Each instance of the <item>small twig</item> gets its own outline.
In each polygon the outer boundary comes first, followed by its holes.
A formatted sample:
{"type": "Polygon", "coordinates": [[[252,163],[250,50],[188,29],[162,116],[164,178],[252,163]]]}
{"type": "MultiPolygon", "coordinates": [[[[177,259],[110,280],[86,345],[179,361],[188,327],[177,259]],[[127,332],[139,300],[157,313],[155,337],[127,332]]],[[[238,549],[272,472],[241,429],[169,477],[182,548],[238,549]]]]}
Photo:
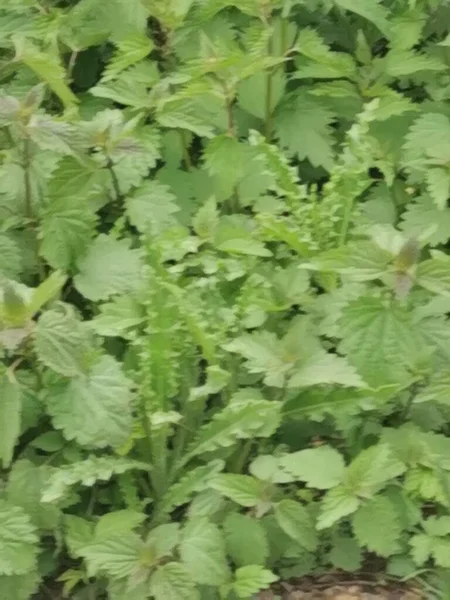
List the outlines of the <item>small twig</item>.
{"type": "Polygon", "coordinates": [[[78,55],[78,50],[73,50],[70,57],[67,68],[67,79],[70,83],[72,80],[72,76],[78,55]]]}
{"type": "Polygon", "coordinates": [[[111,158],[107,157],[107,168],[110,174],[114,190],[115,196],[115,197],[114,201],[118,203],[122,200],[122,194],[120,190],[120,187],[116,172],[115,172],[114,168],[114,164],[111,158]]]}

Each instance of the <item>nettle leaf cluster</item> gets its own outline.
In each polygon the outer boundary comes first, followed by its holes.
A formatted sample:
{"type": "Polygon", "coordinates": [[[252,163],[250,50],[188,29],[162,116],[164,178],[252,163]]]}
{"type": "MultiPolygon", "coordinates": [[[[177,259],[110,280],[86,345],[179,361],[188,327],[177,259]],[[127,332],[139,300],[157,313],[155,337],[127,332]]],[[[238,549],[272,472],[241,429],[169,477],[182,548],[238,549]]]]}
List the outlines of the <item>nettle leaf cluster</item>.
{"type": "Polygon", "coordinates": [[[450,552],[450,258],[450,101],[450,5],[444,0],[3,0],[0,9],[0,463],[0,600],[26,600],[42,589],[76,599],[247,600],[279,580],[336,569],[356,572],[377,557],[390,577],[407,578],[422,574],[435,595],[449,586],[450,552]]]}

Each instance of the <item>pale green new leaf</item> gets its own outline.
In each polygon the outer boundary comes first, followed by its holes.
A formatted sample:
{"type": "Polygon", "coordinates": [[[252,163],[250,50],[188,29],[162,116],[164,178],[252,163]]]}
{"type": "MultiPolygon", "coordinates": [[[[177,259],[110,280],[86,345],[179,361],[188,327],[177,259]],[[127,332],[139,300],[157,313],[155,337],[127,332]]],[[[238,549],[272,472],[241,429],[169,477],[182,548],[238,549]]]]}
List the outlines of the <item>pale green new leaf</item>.
{"type": "Polygon", "coordinates": [[[235,577],[235,581],[233,585],[233,589],[238,597],[246,600],[258,592],[267,588],[273,583],[278,580],[278,577],[269,570],[257,565],[247,565],[236,570],[235,577]]]}
{"type": "Polygon", "coordinates": [[[153,48],[153,41],[147,36],[142,34],[136,33],[126,37],[117,42],[117,52],[107,66],[102,77],[102,83],[114,79],[123,71],[145,58],[153,48]]]}
{"type": "Polygon", "coordinates": [[[36,557],[38,550],[37,544],[38,540],[34,527],[29,517],[21,507],[13,505],[0,498],[0,575],[23,575],[34,571],[36,557]]]}
{"type": "Polygon", "coordinates": [[[42,502],[54,502],[63,499],[69,492],[71,487],[80,484],[84,486],[91,487],[98,481],[104,481],[108,480],[115,475],[119,475],[131,470],[148,470],[150,465],[130,459],[114,456],[92,456],[80,462],[74,462],[64,467],[57,469],[50,477],[43,490],[42,497],[42,502]]]}
{"type": "Polygon", "coordinates": [[[306,482],[309,487],[320,489],[327,489],[334,487],[340,483],[344,475],[345,463],[341,454],[336,450],[329,446],[326,445],[315,448],[306,449],[282,456],[279,460],[280,466],[297,480],[306,482]]]}
{"type": "Polygon", "coordinates": [[[142,284],[143,270],[139,250],[131,249],[129,240],[118,240],[102,234],[98,236],[89,249],[86,255],[78,264],[79,271],[74,280],[77,288],[83,296],[93,301],[105,300],[113,295],[124,294],[136,290],[142,284]]]}
{"type": "Polygon", "coordinates": [[[180,547],[180,556],[183,563],[190,575],[193,581],[201,585],[218,586],[225,584],[229,577],[229,571],[226,558],[224,538],[218,526],[202,518],[189,521],[183,530],[180,547]]]}
{"type": "Polygon", "coordinates": [[[14,454],[14,449],[21,431],[22,395],[21,387],[18,382],[13,382],[9,380],[7,376],[3,374],[0,380],[0,458],[3,468],[9,468],[14,454]]]}
{"type": "Polygon", "coordinates": [[[238,513],[232,513],[226,519],[223,525],[227,551],[233,561],[238,567],[249,565],[265,565],[269,552],[269,547],[266,532],[259,521],[251,516],[238,513]]]}
{"type": "Polygon", "coordinates": [[[387,497],[380,495],[374,498],[360,507],[353,516],[352,523],[353,530],[356,537],[361,546],[366,546],[370,552],[374,552],[380,556],[387,557],[399,551],[401,547],[398,542],[402,528],[394,506],[387,497]]]}
{"type": "Polygon", "coordinates": [[[35,350],[39,360],[54,371],[62,375],[71,377],[85,373],[87,363],[86,358],[92,346],[92,340],[87,329],[75,316],[69,307],[65,307],[65,311],[57,310],[49,310],[44,312],[39,319],[35,332],[35,350]]]}
{"type": "Polygon", "coordinates": [[[240,505],[246,507],[252,507],[256,506],[264,500],[265,485],[260,481],[250,476],[226,473],[219,475],[210,482],[210,487],[240,505]]]}
{"type": "Polygon", "coordinates": [[[199,596],[196,587],[187,570],[181,563],[171,562],[157,568],[150,581],[150,591],[156,600],[198,600],[199,596]]]}
{"type": "Polygon", "coordinates": [[[306,507],[299,502],[289,499],[285,499],[275,505],[275,516],[279,525],[284,532],[301,546],[311,552],[316,551],[318,544],[318,539],[314,521],[311,514],[306,507]]]}
{"type": "Polygon", "coordinates": [[[450,296],[450,260],[447,258],[442,258],[433,258],[420,263],[416,272],[416,280],[417,284],[434,293],[446,296],[450,296]]]}

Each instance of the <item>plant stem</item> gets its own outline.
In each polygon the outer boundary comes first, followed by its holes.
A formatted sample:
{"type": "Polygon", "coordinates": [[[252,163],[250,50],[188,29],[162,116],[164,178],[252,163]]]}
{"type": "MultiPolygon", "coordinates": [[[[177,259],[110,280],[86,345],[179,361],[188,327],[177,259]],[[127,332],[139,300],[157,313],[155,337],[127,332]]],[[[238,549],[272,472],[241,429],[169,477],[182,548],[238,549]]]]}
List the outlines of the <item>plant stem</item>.
{"type": "Polygon", "coordinates": [[[23,145],[23,165],[22,163],[24,178],[25,214],[26,218],[30,223],[30,228],[32,235],[36,263],[39,276],[41,282],[45,277],[45,272],[39,256],[39,242],[35,226],[35,217],[33,208],[31,174],[31,160],[30,141],[28,137],[25,137],[23,145]]]}
{"type": "Polygon", "coordinates": [[[120,187],[116,172],[115,171],[113,162],[110,157],[107,157],[107,168],[110,174],[112,182],[115,195],[114,202],[119,203],[122,199],[122,194],[120,190],[120,187]]]}
{"type": "Polygon", "coordinates": [[[183,149],[183,158],[185,167],[187,171],[193,170],[192,169],[192,163],[191,158],[189,152],[189,147],[186,135],[186,132],[183,130],[179,130],[180,135],[183,149]]]}
{"type": "MultiPolygon", "coordinates": [[[[275,71],[272,67],[267,71],[266,88],[265,116],[265,135],[268,142],[271,138],[272,131],[273,89],[273,78],[275,71]]],[[[271,37],[268,44],[268,53],[270,57],[273,52],[273,42],[271,37]]]]}

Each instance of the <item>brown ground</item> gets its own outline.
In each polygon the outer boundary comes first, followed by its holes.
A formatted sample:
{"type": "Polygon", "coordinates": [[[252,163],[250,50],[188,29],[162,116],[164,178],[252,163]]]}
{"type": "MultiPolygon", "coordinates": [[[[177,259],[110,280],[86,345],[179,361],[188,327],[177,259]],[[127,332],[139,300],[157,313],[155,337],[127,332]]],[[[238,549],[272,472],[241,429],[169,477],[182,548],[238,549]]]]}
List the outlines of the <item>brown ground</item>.
{"type": "Polygon", "coordinates": [[[328,576],[313,580],[306,577],[297,583],[283,583],[274,591],[260,593],[256,600],[274,600],[278,598],[285,600],[407,600],[423,600],[424,596],[414,587],[408,587],[395,583],[378,582],[373,580],[348,582],[336,580],[336,577],[328,576]]]}

